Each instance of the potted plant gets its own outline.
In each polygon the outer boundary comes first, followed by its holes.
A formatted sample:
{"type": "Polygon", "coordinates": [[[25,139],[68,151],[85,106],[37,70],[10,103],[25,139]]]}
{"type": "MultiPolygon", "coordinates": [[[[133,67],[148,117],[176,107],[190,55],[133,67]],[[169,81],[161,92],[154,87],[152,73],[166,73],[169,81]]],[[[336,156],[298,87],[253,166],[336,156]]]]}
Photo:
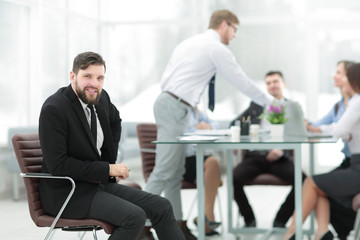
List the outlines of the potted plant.
{"type": "Polygon", "coordinates": [[[284,128],[284,124],[287,120],[285,116],[285,112],[286,106],[282,103],[275,101],[273,101],[270,105],[265,108],[263,112],[260,116],[261,119],[265,119],[269,121],[271,124],[271,134],[274,136],[283,136],[284,128]]]}

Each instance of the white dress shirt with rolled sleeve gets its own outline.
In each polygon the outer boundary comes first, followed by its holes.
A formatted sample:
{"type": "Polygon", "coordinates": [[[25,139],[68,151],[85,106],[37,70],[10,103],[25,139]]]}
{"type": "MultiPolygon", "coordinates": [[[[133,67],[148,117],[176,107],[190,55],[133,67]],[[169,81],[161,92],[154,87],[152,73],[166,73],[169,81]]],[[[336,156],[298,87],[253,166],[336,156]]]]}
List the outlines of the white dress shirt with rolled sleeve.
{"type": "Polygon", "coordinates": [[[334,129],[334,137],[342,138],[344,141],[348,141],[351,154],[360,154],[360,94],[355,94],[350,100],[346,109],[343,115],[339,121],[336,125],[334,129]]]}
{"type": "Polygon", "coordinates": [[[187,102],[194,107],[199,103],[201,95],[204,90],[209,83],[210,79],[216,74],[220,74],[241,92],[260,105],[264,105],[270,103],[273,99],[270,95],[260,90],[256,85],[244,72],[240,66],[236,61],[234,56],[230,50],[221,41],[220,36],[214,29],[208,29],[205,33],[199,34],[184,41],[176,47],[164,72],[161,82],[161,90],[171,92],[187,102]]]}

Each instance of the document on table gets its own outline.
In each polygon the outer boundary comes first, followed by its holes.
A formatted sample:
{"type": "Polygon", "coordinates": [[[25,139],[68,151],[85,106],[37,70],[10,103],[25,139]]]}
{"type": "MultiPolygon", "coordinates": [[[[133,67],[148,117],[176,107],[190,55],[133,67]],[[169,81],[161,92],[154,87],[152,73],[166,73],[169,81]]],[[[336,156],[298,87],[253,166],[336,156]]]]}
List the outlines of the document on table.
{"type": "Polygon", "coordinates": [[[205,129],[201,130],[197,130],[194,132],[190,132],[184,133],[184,135],[189,136],[229,136],[230,134],[230,129],[205,129]]]}
{"type": "Polygon", "coordinates": [[[218,140],[218,139],[222,137],[218,136],[214,136],[196,135],[188,135],[186,136],[182,136],[178,137],[179,142],[180,141],[193,142],[210,142],[218,140]]]}

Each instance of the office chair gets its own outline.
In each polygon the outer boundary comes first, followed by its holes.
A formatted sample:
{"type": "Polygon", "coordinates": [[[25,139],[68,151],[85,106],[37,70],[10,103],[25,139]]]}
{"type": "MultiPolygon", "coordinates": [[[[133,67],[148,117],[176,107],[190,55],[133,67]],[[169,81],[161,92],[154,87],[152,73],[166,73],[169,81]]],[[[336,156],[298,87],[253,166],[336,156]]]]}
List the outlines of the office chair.
{"type": "Polygon", "coordinates": [[[60,228],[65,231],[77,231],[84,232],[80,238],[81,240],[87,231],[92,231],[94,239],[97,240],[96,231],[103,229],[107,234],[111,234],[114,229],[114,225],[95,219],[69,219],[61,218],[61,215],[72,195],[76,186],[74,181],[70,177],[64,176],[54,176],[49,174],[41,173],[43,158],[38,134],[36,133],[31,134],[16,134],[12,137],[12,141],[17,160],[21,171],[21,175],[24,180],[28,200],[29,212],[34,223],[39,227],[50,227],[49,231],[44,239],[49,239],[54,229],[60,228]],[[63,179],[71,182],[72,188],[62,207],[56,217],[51,216],[45,213],[41,204],[39,190],[39,178],[58,179],[63,179]]]}
{"type": "MultiPolygon", "coordinates": [[[[152,142],[157,140],[157,128],[156,124],[152,123],[141,123],[136,126],[137,131],[137,135],[139,142],[141,156],[142,162],[143,175],[146,183],[155,165],[156,148],[156,144],[152,143],[152,142]]],[[[181,189],[196,189],[197,188],[196,184],[182,180],[182,184],[181,189]]],[[[196,202],[197,194],[192,203],[186,218],[188,220],[190,216],[196,202]]],[[[222,223],[222,212],[220,198],[218,194],[218,198],[220,217],[222,223]]]]}

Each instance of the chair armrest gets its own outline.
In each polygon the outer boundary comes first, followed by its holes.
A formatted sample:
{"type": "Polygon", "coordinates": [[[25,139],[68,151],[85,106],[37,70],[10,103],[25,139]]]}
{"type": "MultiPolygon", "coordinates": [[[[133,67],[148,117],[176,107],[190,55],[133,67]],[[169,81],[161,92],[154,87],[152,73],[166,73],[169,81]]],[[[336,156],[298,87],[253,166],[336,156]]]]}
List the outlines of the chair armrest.
{"type": "Polygon", "coordinates": [[[20,176],[24,178],[40,178],[57,179],[66,179],[70,181],[70,182],[74,182],[74,186],[75,184],[75,183],[72,178],[71,178],[67,176],[58,176],[52,175],[48,173],[20,173],[20,176]]]}
{"type": "Polygon", "coordinates": [[[156,153],[156,149],[154,148],[140,148],[140,152],[151,153],[156,153]]]}
{"type": "Polygon", "coordinates": [[[74,181],[71,177],[65,176],[56,176],[46,173],[20,173],[20,176],[24,178],[38,178],[57,179],[65,179],[70,181],[72,186],[70,192],[64,202],[61,208],[55,218],[50,228],[51,231],[48,232],[48,234],[55,228],[56,224],[58,221],[64,210],[71,198],[75,190],[76,185],[74,181]]]}

